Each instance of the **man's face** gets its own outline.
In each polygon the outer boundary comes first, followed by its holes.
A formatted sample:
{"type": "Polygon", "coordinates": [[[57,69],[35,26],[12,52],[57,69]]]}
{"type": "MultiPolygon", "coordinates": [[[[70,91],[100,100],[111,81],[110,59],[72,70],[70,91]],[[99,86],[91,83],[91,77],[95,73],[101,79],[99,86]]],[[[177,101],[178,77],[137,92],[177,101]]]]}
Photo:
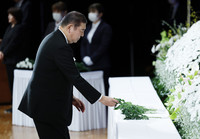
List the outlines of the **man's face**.
{"type": "Polygon", "coordinates": [[[71,33],[71,43],[76,43],[80,38],[81,37],[85,36],[84,35],[84,32],[86,28],[86,23],[81,23],[80,26],[76,27],[72,26],[71,33]]]}

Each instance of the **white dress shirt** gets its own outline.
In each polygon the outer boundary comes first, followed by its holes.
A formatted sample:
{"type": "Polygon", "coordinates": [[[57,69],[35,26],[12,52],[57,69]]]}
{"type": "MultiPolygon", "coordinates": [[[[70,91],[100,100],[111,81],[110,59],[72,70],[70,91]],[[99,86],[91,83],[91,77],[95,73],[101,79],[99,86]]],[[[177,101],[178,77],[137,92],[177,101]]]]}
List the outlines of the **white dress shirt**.
{"type": "Polygon", "coordinates": [[[102,20],[98,21],[98,22],[94,24],[93,22],[92,25],[92,26],[87,36],[87,38],[90,44],[92,41],[92,39],[95,32],[101,21],[102,20]]]}
{"type": "Polygon", "coordinates": [[[66,40],[67,45],[68,44],[68,40],[66,36],[62,30],[60,29],[60,25],[58,28],[64,36],[66,40]]]}

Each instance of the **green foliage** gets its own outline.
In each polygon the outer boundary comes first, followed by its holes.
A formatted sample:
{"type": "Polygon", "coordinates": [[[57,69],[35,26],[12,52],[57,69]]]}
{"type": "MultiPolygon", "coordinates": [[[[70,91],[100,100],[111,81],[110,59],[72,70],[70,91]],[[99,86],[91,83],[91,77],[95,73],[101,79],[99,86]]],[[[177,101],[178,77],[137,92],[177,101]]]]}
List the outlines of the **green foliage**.
{"type": "Polygon", "coordinates": [[[161,37],[161,42],[159,43],[162,43],[166,41],[169,41],[169,37],[167,36],[167,32],[165,31],[163,31],[160,33],[161,37]]]}
{"type": "Polygon", "coordinates": [[[77,68],[80,72],[86,72],[91,70],[89,68],[85,66],[83,62],[75,62],[75,64],[77,68]]]}
{"type": "Polygon", "coordinates": [[[168,32],[168,37],[170,38],[175,35],[183,36],[184,32],[185,34],[187,30],[184,24],[182,23],[181,22],[178,26],[176,23],[176,21],[174,21],[173,25],[171,25],[165,21],[163,19],[162,24],[163,25],[167,25],[169,29],[168,32]]]}
{"type": "Polygon", "coordinates": [[[171,119],[173,120],[177,118],[178,113],[180,110],[180,108],[178,108],[175,110],[174,111],[170,116],[171,119]]]}
{"type": "Polygon", "coordinates": [[[134,105],[130,102],[125,102],[125,100],[117,98],[114,98],[120,102],[115,106],[114,110],[118,110],[120,109],[125,116],[125,118],[123,119],[130,120],[128,119],[135,120],[139,120],[144,119],[142,120],[147,120],[150,118],[144,114],[149,111],[151,111],[152,112],[156,110],[154,109],[148,109],[142,106],[136,105],[134,105]]]}
{"type": "Polygon", "coordinates": [[[190,18],[191,16],[191,21],[190,26],[195,23],[199,20],[200,20],[200,18],[198,14],[200,13],[195,11],[194,10],[191,5],[190,9],[191,11],[190,18]]]}
{"type": "Polygon", "coordinates": [[[154,87],[157,93],[162,101],[163,103],[165,101],[169,94],[169,91],[166,90],[164,85],[160,82],[160,80],[158,76],[156,76],[151,79],[151,80],[154,87]]]}

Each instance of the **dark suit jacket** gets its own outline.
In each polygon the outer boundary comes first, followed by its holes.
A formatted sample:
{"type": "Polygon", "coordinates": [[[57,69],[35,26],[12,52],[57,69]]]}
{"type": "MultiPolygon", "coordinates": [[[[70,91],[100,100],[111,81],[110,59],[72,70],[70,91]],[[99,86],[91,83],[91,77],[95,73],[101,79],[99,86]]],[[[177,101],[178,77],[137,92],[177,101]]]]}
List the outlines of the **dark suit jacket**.
{"type": "Polygon", "coordinates": [[[75,65],[73,57],[73,52],[69,44],[67,44],[63,34],[60,30],[58,30],[51,33],[44,38],[39,47],[36,57],[33,73],[18,109],[29,116],[35,119],[42,121],[61,123],[68,125],[70,125],[72,117],[72,106],[73,88],[73,84],[77,88],[90,103],[94,103],[99,99],[101,94],[86,81],[80,76],[80,74],[75,65]]]}
{"type": "Polygon", "coordinates": [[[89,24],[86,29],[85,32],[85,34],[81,41],[80,52],[81,50],[81,54],[82,60],[84,56],[90,56],[90,57],[94,64],[92,66],[88,66],[93,70],[98,70],[108,68],[111,66],[110,61],[109,49],[112,37],[112,27],[102,20],[101,21],[101,22],[97,28],[93,36],[91,44],[88,41],[87,36],[91,28],[92,24],[89,24]]]}
{"type": "Polygon", "coordinates": [[[5,64],[15,64],[20,61],[25,59],[26,55],[26,47],[24,42],[24,38],[25,36],[23,28],[21,24],[16,24],[12,29],[10,24],[9,26],[8,26],[2,40],[2,42],[0,46],[0,52],[1,50],[4,54],[4,60],[3,60],[5,64]]]}

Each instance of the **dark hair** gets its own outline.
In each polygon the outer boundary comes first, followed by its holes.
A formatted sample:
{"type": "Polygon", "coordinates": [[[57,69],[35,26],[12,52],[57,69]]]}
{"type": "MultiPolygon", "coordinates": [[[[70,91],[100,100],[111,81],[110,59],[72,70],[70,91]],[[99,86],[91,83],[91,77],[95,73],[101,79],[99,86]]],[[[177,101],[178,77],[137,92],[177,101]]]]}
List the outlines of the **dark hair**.
{"type": "Polygon", "coordinates": [[[66,11],[67,9],[66,4],[64,2],[60,1],[55,3],[52,5],[52,10],[66,11]]]}
{"type": "Polygon", "coordinates": [[[17,22],[20,23],[22,19],[22,13],[20,9],[16,7],[13,7],[9,8],[7,12],[9,12],[7,13],[13,15],[17,22]]]}
{"type": "Polygon", "coordinates": [[[81,13],[76,11],[72,11],[72,12],[67,13],[64,17],[61,22],[61,26],[63,27],[68,25],[69,24],[74,24],[75,28],[76,27],[80,26],[81,23],[87,23],[87,20],[85,16],[81,13]]]}
{"type": "Polygon", "coordinates": [[[99,13],[103,13],[104,12],[104,8],[103,8],[102,4],[98,3],[94,3],[90,5],[88,9],[89,13],[91,11],[97,10],[99,13]]]}

